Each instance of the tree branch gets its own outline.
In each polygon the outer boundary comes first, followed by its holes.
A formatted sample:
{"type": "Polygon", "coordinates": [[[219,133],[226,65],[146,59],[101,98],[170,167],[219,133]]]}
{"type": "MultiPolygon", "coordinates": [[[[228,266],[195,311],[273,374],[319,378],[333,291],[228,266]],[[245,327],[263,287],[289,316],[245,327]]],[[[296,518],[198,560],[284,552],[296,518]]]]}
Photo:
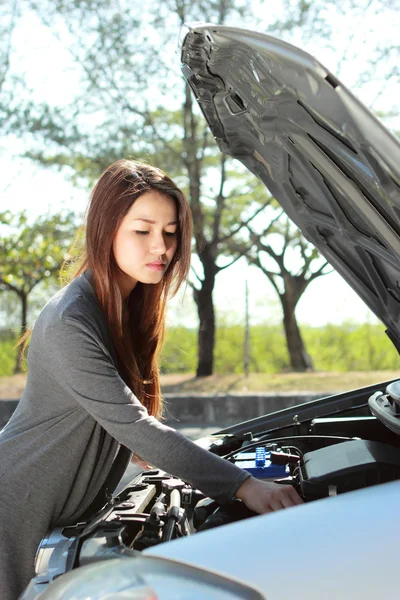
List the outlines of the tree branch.
{"type": "MultiPolygon", "coordinates": [[[[107,86],[101,86],[89,67],[73,49],[69,44],[67,48],[70,54],[76,63],[80,65],[87,77],[89,82],[102,94],[106,95],[114,102],[116,101],[129,112],[142,118],[145,124],[149,125],[157,139],[161,141],[168,150],[176,157],[181,156],[159,132],[156,127],[154,120],[151,115],[151,111],[147,108],[144,112],[131,105],[125,94],[122,93],[115,81],[113,74],[108,74],[104,66],[100,63],[96,63],[97,68],[102,74],[108,84],[107,86]],[[112,88],[116,93],[116,97],[111,92],[112,88]]],[[[46,19],[41,11],[39,11],[38,7],[35,3],[34,5],[42,21],[57,40],[64,46],[60,35],[51,26],[50,22],[46,19]]],[[[73,36],[74,32],[66,21],[66,26],[69,33],[73,36]]]]}
{"type": "Polygon", "coordinates": [[[279,297],[281,294],[278,286],[275,280],[275,277],[280,275],[266,269],[262,264],[260,258],[259,253],[256,254],[258,255],[249,257],[249,262],[253,264],[259,268],[268,278],[275,289],[279,297]]]}
{"type": "Polygon", "coordinates": [[[223,243],[234,236],[237,233],[244,227],[247,227],[250,222],[263,210],[270,204],[264,204],[248,219],[244,221],[241,221],[237,228],[230,231],[230,233],[222,237],[217,240],[217,243],[223,243]]]}
{"type": "Polygon", "coordinates": [[[198,290],[193,283],[189,280],[187,280],[187,285],[194,291],[198,291],[198,290]]]}
{"type": "Polygon", "coordinates": [[[207,148],[209,144],[208,140],[209,136],[209,131],[207,125],[204,129],[203,134],[203,139],[200,156],[199,160],[202,162],[204,158],[206,148],[207,148]]]}
{"type": "Polygon", "coordinates": [[[227,268],[239,260],[242,256],[246,255],[249,250],[250,250],[251,246],[249,247],[247,247],[241,251],[239,253],[232,261],[227,264],[222,266],[217,266],[216,264],[216,268],[218,272],[227,268]]]}
{"type": "MultiPolygon", "coordinates": [[[[203,283],[203,281],[200,277],[195,270],[193,266],[191,266],[191,273],[192,271],[198,281],[201,283],[203,283]]],[[[189,281],[188,282],[189,284],[189,281]]]]}
{"type": "Polygon", "coordinates": [[[326,272],[322,272],[325,267],[330,266],[330,263],[326,262],[316,271],[317,272],[312,273],[308,279],[307,278],[307,282],[310,282],[315,279],[321,276],[323,276],[334,272],[335,270],[333,269],[329,270],[326,272]]]}
{"type": "MultiPolygon", "coordinates": [[[[19,295],[20,297],[21,292],[22,291],[18,288],[14,286],[1,277],[0,278],[0,284],[6,286],[8,290],[13,291],[19,295]]],[[[5,291],[4,289],[3,291],[5,291]]]]}
{"type": "Polygon", "coordinates": [[[2,68],[3,67],[2,71],[0,74],[0,92],[6,79],[7,73],[9,69],[10,63],[10,59],[12,44],[12,35],[15,28],[16,19],[17,13],[17,0],[14,0],[12,7],[11,16],[11,20],[9,29],[7,33],[7,40],[6,45],[5,54],[2,58],[3,62],[2,68]]]}
{"type": "Polygon", "coordinates": [[[254,244],[259,252],[259,251],[263,251],[267,253],[271,258],[273,258],[278,265],[280,267],[281,271],[285,271],[285,268],[283,263],[282,256],[275,253],[275,252],[270,245],[263,244],[260,239],[257,239],[254,244]]]}
{"type": "Polygon", "coordinates": [[[226,179],[226,173],[225,169],[226,159],[226,155],[221,153],[221,161],[220,184],[220,188],[216,200],[216,209],[214,214],[213,225],[213,229],[212,244],[218,241],[220,227],[222,214],[224,206],[225,199],[224,194],[224,187],[226,179]]]}
{"type": "Polygon", "coordinates": [[[261,233],[262,234],[256,234],[246,223],[246,226],[249,232],[254,245],[258,246],[258,244],[262,244],[261,239],[263,237],[267,235],[273,227],[277,221],[281,218],[282,214],[284,214],[284,213],[283,209],[276,217],[272,219],[268,225],[261,233]]]}

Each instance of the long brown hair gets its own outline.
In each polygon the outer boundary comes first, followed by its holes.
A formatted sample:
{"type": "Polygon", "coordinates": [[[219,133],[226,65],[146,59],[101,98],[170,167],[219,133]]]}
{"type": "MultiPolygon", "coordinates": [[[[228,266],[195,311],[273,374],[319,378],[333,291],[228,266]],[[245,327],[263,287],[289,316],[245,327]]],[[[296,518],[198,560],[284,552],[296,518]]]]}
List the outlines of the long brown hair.
{"type": "Polygon", "coordinates": [[[174,295],[188,275],[190,264],[192,225],[189,205],[183,193],[167,175],[158,168],[132,160],[124,159],[114,163],[106,169],[93,189],[86,214],[86,232],[83,251],[78,259],[74,261],[74,269],[69,279],[74,279],[88,269],[92,272],[94,288],[112,336],[118,359],[118,370],[122,378],[152,415],[160,417],[162,413],[162,400],[159,380],[158,359],[164,337],[166,301],[169,295],[174,295]],[[138,197],[152,189],[173,199],[176,205],[178,217],[177,238],[177,249],[161,281],[157,284],[147,284],[137,283],[127,300],[128,323],[123,323],[123,302],[116,276],[121,273],[113,254],[113,240],[122,220],[138,197]]]}

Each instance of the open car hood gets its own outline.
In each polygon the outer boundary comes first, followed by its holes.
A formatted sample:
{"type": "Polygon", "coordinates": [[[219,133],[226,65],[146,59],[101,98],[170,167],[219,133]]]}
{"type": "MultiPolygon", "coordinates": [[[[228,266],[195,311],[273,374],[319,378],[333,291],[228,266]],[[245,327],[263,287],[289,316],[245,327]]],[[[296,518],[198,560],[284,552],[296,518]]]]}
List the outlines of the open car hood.
{"type": "Polygon", "coordinates": [[[400,352],[400,143],[351,93],[341,82],[308,53],[270,36],[230,27],[198,24],[184,26],[181,35],[182,70],[222,151],[241,161],[247,168],[261,179],[304,235],[336,269],[386,326],[388,335],[400,352]]]}

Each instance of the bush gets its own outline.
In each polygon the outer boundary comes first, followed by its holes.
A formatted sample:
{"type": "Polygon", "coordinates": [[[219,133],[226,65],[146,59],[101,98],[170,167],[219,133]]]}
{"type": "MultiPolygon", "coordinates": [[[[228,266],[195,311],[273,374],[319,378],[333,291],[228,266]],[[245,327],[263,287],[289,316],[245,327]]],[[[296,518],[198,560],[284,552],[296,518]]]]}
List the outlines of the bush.
{"type": "Polygon", "coordinates": [[[178,373],[195,372],[197,364],[197,331],[181,327],[168,328],[163,348],[161,353],[160,370],[162,374],[173,373],[178,373]]]}
{"type": "Polygon", "coordinates": [[[17,353],[15,346],[18,339],[14,332],[4,329],[0,331],[0,376],[12,375],[15,366],[17,353]]]}
{"type": "MultiPolygon", "coordinates": [[[[391,370],[399,368],[400,364],[398,353],[385,333],[382,325],[363,324],[359,326],[350,322],[340,325],[327,325],[318,329],[303,325],[301,329],[306,348],[312,359],[315,369],[319,371],[344,371],[391,370]]],[[[283,328],[278,325],[261,325],[251,326],[250,337],[250,371],[256,373],[276,373],[290,370],[290,363],[283,328]]],[[[197,331],[180,328],[169,328],[163,351],[162,373],[181,372],[194,372],[197,364],[197,331]]],[[[214,354],[214,372],[220,374],[244,372],[244,328],[240,325],[231,325],[221,322],[216,332],[216,342],[214,354]]]]}
{"type": "Polygon", "coordinates": [[[302,328],[303,338],[307,348],[313,359],[315,369],[325,371],[348,371],[389,370],[398,369],[400,365],[399,356],[394,346],[387,336],[382,325],[373,325],[369,323],[358,325],[349,322],[338,325],[328,325],[323,328],[302,328]]]}
{"type": "MultiPolygon", "coordinates": [[[[339,325],[328,325],[318,328],[302,326],[301,330],[307,350],[317,371],[356,371],[397,370],[400,365],[399,355],[387,336],[382,325],[375,325],[368,323],[357,325],[350,322],[339,325]]],[[[280,325],[259,324],[250,328],[250,371],[256,373],[277,373],[290,370],[290,364],[283,329],[280,325]]],[[[194,373],[197,366],[197,330],[180,327],[169,327],[161,355],[160,369],[162,374],[173,373],[194,373]]],[[[244,328],[240,325],[231,325],[220,321],[216,334],[216,341],[214,361],[214,370],[216,374],[244,373],[244,328]]],[[[16,358],[15,333],[9,330],[0,330],[0,375],[12,375],[16,358]]]]}

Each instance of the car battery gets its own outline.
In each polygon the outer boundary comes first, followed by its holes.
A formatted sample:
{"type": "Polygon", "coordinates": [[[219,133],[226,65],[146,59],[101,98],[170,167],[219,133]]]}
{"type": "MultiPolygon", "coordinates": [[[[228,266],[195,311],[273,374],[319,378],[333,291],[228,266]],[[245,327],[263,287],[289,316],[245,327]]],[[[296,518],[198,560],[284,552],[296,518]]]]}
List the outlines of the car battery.
{"type": "Polygon", "coordinates": [[[254,450],[256,451],[240,452],[235,458],[235,464],[248,472],[253,476],[259,479],[277,479],[286,477],[290,475],[290,470],[289,465],[283,465],[273,464],[270,459],[271,453],[267,451],[265,447],[259,447],[254,450]]]}

